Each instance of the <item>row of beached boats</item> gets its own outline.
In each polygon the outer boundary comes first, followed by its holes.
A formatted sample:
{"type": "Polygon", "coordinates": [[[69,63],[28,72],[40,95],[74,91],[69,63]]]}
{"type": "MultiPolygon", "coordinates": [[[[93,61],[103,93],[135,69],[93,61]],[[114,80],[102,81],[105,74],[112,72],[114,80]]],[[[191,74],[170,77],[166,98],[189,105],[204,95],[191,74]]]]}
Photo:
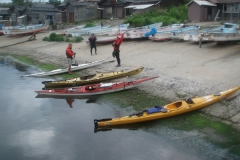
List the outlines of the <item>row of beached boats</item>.
{"type": "MultiPolygon", "coordinates": [[[[125,28],[121,30],[121,28],[118,32],[114,32],[114,34],[101,34],[97,32],[98,30],[89,33],[95,33],[93,34],[97,35],[97,39],[96,44],[98,45],[111,43],[115,41],[116,39],[116,33],[124,33],[124,39],[129,39],[133,40],[134,39],[149,39],[153,41],[166,41],[170,40],[177,41],[202,42],[204,41],[213,42],[218,42],[239,41],[240,39],[240,35],[238,31],[239,27],[237,24],[231,23],[225,23],[219,27],[211,28],[200,29],[200,26],[192,25],[194,26],[186,26],[183,24],[181,24],[177,23],[179,24],[174,24],[167,26],[162,27],[159,24],[154,27],[144,28],[125,28]]],[[[83,34],[82,37],[89,46],[89,40],[88,42],[89,35],[87,34],[83,34]]]]}
{"type": "MultiPolygon", "coordinates": [[[[155,76],[138,79],[136,80],[115,82],[110,80],[131,76],[141,73],[145,68],[141,66],[128,70],[124,70],[109,72],[107,73],[105,72],[68,79],[64,80],[49,81],[45,81],[41,82],[45,85],[45,89],[34,91],[38,94],[36,98],[58,98],[60,97],[68,99],[94,95],[105,94],[130,89],[138,86],[145,82],[159,78],[159,76],[155,76]]],[[[216,94],[212,94],[202,97],[188,98],[170,103],[163,106],[156,105],[156,106],[140,111],[142,112],[135,113],[125,116],[114,118],[95,119],[94,121],[95,131],[100,131],[116,126],[134,123],[149,121],[174,116],[185,113],[205,107],[217,102],[223,99],[231,96],[239,90],[240,86],[233,88],[216,94]]],[[[59,69],[57,70],[25,75],[22,77],[40,77],[58,74],[67,72],[67,69],[59,69]]],[[[73,64],[72,68],[73,67],[77,67],[72,71],[75,71],[94,66],[103,64],[107,61],[109,57],[105,58],[105,59],[84,64],[79,65],[73,64]]]]}
{"type": "MultiPolygon", "coordinates": [[[[124,32],[124,39],[149,39],[155,41],[166,41],[170,40],[177,41],[204,42],[203,41],[215,42],[234,41],[240,41],[240,34],[238,33],[239,25],[232,23],[225,23],[218,27],[201,29],[200,26],[193,25],[191,26],[187,26],[181,23],[173,24],[166,26],[162,26],[161,22],[155,23],[150,25],[139,27],[132,28],[127,24],[122,24],[118,26],[109,26],[111,25],[103,26],[100,25],[92,27],[85,27],[85,25],[82,25],[70,28],[64,30],[64,35],[68,35],[73,37],[80,36],[85,40],[88,45],[89,45],[88,39],[90,34],[94,34],[97,36],[97,40],[96,45],[105,44],[113,43],[116,39],[116,35],[120,33],[123,34],[124,32]]],[[[36,24],[38,25],[21,26],[23,25],[18,26],[2,27],[0,34],[4,34],[10,36],[16,36],[14,37],[21,36],[30,35],[34,34],[48,30],[49,26],[42,24],[36,24]]]]}

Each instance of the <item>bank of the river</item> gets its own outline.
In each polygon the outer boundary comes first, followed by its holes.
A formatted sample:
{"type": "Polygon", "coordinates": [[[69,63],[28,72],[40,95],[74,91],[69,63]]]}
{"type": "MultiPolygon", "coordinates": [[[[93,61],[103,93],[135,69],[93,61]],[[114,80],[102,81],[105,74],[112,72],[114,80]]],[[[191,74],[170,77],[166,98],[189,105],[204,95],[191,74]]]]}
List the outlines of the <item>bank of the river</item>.
{"type": "MultiPolygon", "coordinates": [[[[160,101],[156,99],[151,101],[155,103],[163,103],[161,99],[165,99],[165,103],[188,97],[201,96],[226,90],[239,85],[240,73],[239,53],[240,47],[238,43],[232,44],[224,44],[220,45],[215,43],[204,43],[200,49],[197,43],[181,42],[153,42],[148,40],[146,41],[125,41],[121,46],[121,50],[120,54],[123,67],[115,68],[116,62],[111,63],[107,63],[78,72],[81,74],[86,73],[92,74],[98,71],[105,72],[124,69],[129,69],[138,66],[144,66],[145,70],[141,74],[130,77],[134,79],[149,76],[159,75],[161,77],[152,82],[142,85],[139,89],[153,96],[160,97],[160,101]]],[[[0,53],[3,54],[26,56],[36,60],[40,63],[46,63],[57,66],[66,67],[65,49],[69,43],[48,42],[42,41],[42,37],[49,36],[50,31],[44,33],[38,34],[36,40],[23,43],[7,47],[2,47],[27,40],[29,37],[16,38],[12,37],[1,36],[0,53]]],[[[230,101],[223,101],[201,110],[207,114],[239,129],[240,121],[240,109],[239,105],[240,97],[238,96],[230,101]]],[[[105,58],[111,54],[112,50],[111,45],[98,46],[98,55],[90,55],[89,48],[84,41],[79,43],[73,44],[73,50],[77,53],[76,60],[80,63],[87,61],[93,61],[105,58]]],[[[131,95],[136,98],[134,91],[131,95]]],[[[61,30],[56,32],[63,32],[61,30]]]]}

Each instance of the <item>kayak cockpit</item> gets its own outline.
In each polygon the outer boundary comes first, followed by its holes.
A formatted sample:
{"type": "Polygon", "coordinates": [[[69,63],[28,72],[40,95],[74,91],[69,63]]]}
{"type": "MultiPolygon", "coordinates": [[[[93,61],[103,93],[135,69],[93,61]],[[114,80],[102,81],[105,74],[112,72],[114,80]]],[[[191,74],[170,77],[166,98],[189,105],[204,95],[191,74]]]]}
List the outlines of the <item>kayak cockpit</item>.
{"type": "Polygon", "coordinates": [[[182,103],[186,101],[177,101],[179,102],[172,103],[168,105],[167,105],[164,107],[168,110],[175,110],[179,108],[184,104],[182,103]]]}

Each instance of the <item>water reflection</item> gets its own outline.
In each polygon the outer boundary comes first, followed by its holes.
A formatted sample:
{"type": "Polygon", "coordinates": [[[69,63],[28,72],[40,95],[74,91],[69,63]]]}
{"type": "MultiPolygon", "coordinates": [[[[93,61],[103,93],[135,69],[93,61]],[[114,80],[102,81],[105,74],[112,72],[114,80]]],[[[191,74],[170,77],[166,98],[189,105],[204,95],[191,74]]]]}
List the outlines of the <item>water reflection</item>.
{"type": "Polygon", "coordinates": [[[14,67],[16,67],[14,68],[21,72],[23,72],[28,71],[26,70],[30,67],[26,65],[25,65],[22,63],[17,61],[10,56],[5,57],[1,56],[0,59],[0,64],[8,65],[14,67]]]}
{"type": "Polygon", "coordinates": [[[149,128],[156,127],[158,124],[159,126],[159,121],[157,122],[156,120],[155,122],[151,121],[149,122],[144,122],[132,124],[121,125],[111,126],[96,126],[95,124],[94,129],[94,133],[101,132],[111,131],[116,130],[141,130],[139,129],[144,130],[148,130],[149,128]]]}
{"type": "Polygon", "coordinates": [[[69,107],[72,108],[73,108],[73,106],[75,99],[84,100],[86,100],[86,103],[96,103],[99,98],[98,96],[83,96],[79,97],[73,96],[62,96],[46,95],[38,95],[34,98],[48,98],[57,99],[61,99],[65,100],[69,107]]]}

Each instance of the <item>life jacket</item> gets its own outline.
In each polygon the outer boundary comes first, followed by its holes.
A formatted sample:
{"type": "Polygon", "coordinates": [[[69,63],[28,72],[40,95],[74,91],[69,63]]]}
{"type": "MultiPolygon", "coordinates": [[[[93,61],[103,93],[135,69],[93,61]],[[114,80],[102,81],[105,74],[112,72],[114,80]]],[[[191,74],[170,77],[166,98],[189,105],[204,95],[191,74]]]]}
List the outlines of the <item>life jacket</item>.
{"type": "Polygon", "coordinates": [[[66,54],[67,58],[72,58],[73,54],[74,55],[71,47],[69,45],[66,50],[66,54]]]}

